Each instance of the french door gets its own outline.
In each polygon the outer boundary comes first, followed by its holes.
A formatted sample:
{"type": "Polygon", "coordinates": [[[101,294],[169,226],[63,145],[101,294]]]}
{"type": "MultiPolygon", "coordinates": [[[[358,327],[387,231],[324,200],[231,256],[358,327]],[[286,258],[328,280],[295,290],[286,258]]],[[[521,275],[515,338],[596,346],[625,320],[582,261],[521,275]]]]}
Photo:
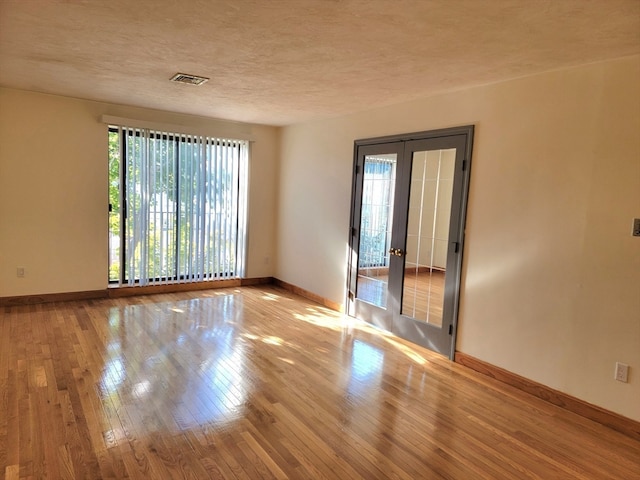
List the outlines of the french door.
{"type": "Polygon", "coordinates": [[[413,342],[452,358],[455,350],[455,338],[464,237],[465,212],[469,181],[473,126],[356,141],[352,201],[347,309],[348,313],[413,342]]]}

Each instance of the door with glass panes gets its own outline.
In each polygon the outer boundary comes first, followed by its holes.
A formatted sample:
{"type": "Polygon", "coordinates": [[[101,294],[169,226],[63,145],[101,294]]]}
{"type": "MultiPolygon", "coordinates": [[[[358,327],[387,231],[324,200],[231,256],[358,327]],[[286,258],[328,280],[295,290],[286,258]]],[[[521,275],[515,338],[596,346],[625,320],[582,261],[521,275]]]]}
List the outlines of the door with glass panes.
{"type": "Polygon", "coordinates": [[[349,269],[348,313],[404,338],[450,357],[454,352],[464,236],[464,222],[469,180],[473,126],[356,141],[352,202],[349,269]]]}

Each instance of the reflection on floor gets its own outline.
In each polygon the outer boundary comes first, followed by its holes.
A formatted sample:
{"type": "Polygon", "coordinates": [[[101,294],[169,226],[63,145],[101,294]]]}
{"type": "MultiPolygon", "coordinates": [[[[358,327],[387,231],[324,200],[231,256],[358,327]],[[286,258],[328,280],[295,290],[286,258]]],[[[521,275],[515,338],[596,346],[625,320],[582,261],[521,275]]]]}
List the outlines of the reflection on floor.
{"type": "MultiPolygon", "coordinates": [[[[414,272],[405,271],[402,308],[402,314],[441,327],[443,306],[445,272],[437,270],[422,272],[418,272],[414,270],[414,272]]],[[[363,275],[358,275],[357,295],[359,299],[381,307],[386,307],[386,299],[388,275],[382,274],[375,276],[371,275],[367,276],[363,275]]]]}
{"type": "Polygon", "coordinates": [[[281,479],[450,479],[565,479],[636,478],[640,468],[640,442],[470,370],[443,357],[272,286],[260,286],[125,298],[7,307],[0,310],[0,477],[11,479],[281,479]]]}
{"type": "Polygon", "coordinates": [[[445,272],[437,270],[429,272],[411,273],[405,272],[403,292],[402,310],[402,314],[418,319],[437,326],[442,326],[442,320],[445,272]]]}

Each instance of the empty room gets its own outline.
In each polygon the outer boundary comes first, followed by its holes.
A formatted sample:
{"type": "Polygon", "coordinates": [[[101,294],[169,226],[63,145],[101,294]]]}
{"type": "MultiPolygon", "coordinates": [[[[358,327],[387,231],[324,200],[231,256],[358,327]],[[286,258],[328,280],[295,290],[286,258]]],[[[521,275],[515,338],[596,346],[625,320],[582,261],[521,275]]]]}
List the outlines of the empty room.
{"type": "Polygon", "coordinates": [[[0,0],[0,474],[6,479],[640,479],[640,2],[636,0],[404,0],[238,0],[130,1],[0,0]]]}

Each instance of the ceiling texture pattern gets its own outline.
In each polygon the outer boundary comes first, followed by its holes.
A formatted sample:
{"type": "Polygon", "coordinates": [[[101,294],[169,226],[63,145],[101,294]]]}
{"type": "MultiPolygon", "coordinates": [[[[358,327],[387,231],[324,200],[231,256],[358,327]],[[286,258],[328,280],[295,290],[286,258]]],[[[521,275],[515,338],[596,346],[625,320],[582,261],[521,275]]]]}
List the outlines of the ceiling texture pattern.
{"type": "Polygon", "coordinates": [[[446,91],[505,80],[560,68],[640,54],[640,0],[151,0],[0,0],[0,86],[238,121],[278,125],[288,125],[398,103],[446,91]],[[177,71],[211,78],[200,87],[168,81],[177,71]]]}

